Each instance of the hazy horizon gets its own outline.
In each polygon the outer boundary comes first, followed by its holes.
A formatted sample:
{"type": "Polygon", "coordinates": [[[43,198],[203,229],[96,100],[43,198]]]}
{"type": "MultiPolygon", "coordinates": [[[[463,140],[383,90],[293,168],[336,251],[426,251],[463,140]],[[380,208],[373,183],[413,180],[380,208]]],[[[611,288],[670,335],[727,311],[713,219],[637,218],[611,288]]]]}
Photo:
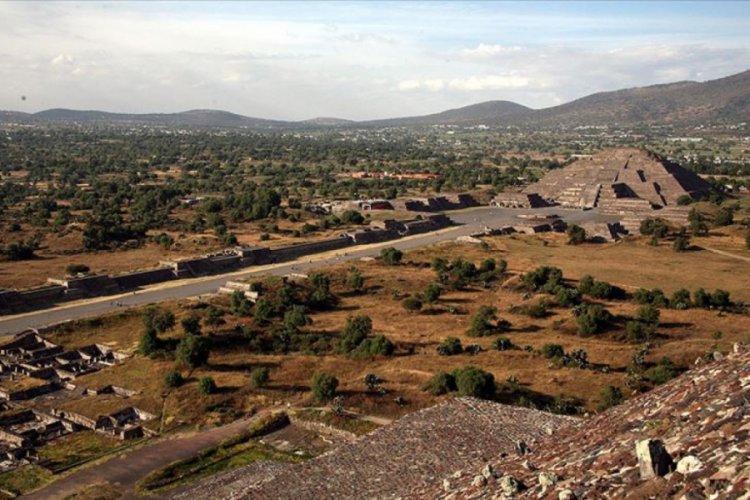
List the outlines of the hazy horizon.
{"type": "Polygon", "coordinates": [[[746,25],[750,4],[741,2],[526,3],[504,2],[456,3],[396,2],[254,3],[0,2],[0,66],[6,85],[0,96],[0,109],[30,112],[59,108],[130,113],[169,113],[197,109],[217,109],[252,117],[298,121],[322,116],[358,120],[429,114],[490,100],[508,100],[536,109],[557,105],[597,92],[686,80],[707,81],[742,72],[750,67],[750,37],[746,25]]]}

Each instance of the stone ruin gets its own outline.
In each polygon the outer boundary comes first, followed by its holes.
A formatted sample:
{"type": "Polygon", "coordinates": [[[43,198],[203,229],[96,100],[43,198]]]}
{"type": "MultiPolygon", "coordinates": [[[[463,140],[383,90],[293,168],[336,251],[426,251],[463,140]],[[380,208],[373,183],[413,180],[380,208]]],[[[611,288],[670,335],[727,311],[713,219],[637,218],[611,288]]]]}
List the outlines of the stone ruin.
{"type": "Polygon", "coordinates": [[[634,229],[644,218],[659,218],[674,224],[685,224],[689,208],[676,205],[682,196],[697,198],[708,193],[711,189],[708,183],[695,174],[660,156],[644,149],[632,148],[619,148],[607,150],[588,158],[581,158],[565,168],[550,171],[540,181],[527,187],[523,192],[528,195],[536,194],[548,202],[567,207],[583,209],[598,208],[601,213],[624,216],[623,223],[628,229],[634,229]]]}
{"type": "Polygon", "coordinates": [[[127,404],[126,400],[136,392],[110,385],[97,389],[90,389],[76,384],[75,379],[113,365],[129,357],[105,346],[96,344],[69,350],[46,339],[35,331],[28,331],[17,335],[11,340],[0,346],[0,471],[11,470],[17,466],[38,461],[36,450],[55,438],[74,432],[87,429],[121,439],[137,438],[154,433],[140,425],[156,416],[127,404]],[[102,398],[111,398],[118,409],[104,415],[87,415],[66,409],[67,404],[82,401],[84,407],[102,398]]]}

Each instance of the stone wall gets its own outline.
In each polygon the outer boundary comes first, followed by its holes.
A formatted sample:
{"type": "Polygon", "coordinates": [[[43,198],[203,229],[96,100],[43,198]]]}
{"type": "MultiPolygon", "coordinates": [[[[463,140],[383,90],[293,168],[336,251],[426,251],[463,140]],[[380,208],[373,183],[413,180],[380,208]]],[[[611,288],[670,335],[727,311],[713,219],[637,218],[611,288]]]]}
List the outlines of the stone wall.
{"type": "MultiPolygon", "coordinates": [[[[452,225],[452,220],[443,214],[435,214],[409,221],[392,220],[372,222],[369,229],[344,234],[333,238],[272,249],[264,247],[232,247],[221,252],[198,257],[160,262],[160,268],[113,276],[97,275],[66,279],[50,279],[50,286],[21,291],[11,290],[0,290],[0,314],[22,310],[48,307],[57,302],[89,296],[105,295],[179,278],[187,278],[219,273],[248,266],[289,261],[303,256],[345,248],[353,245],[381,242],[407,235],[428,232],[452,225]]],[[[438,204],[447,203],[450,207],[456,204],[470,205],[474,197],[461,194],[451,198],[441,197],[438,204]]]]}
{"type": "Polygon", "coordinates": [[[295,259],[307,255],[344,248],[354,244],[353,240],[346,236],[341,236],[335,238],[285,247],[276,248],[271,250],[271,262],[282,262],[295,259]]]}
{"type": "Polygon", "coordinates": [[[149,270],[135,272],[112,277],[113,281],[117,284],[119,288],[124,290],[136,288],[147,285],[168,281],[176,278],[173,268],[158,268],[149,270]]]}

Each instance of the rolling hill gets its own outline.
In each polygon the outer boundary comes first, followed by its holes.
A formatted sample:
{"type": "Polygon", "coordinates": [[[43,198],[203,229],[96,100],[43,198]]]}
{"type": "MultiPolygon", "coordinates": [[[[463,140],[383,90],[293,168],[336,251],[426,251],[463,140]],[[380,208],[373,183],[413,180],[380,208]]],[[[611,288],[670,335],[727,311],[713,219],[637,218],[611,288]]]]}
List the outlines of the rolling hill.
{"type": "Polygon", "coordinates": [[[500,100],[489,101],[428,115],[358,122],[336,118],[316,118],[297,122],[255,118],[217,110],[194,110],[178,113],[154,114],[129,114],[61,109],[52,109],[32,114],[10,111],[0,111],[0,123],[76,123],[80,124],[200,128],[219,128],[261,130],[283,130],[308,128],[353,127],[358,128],[413,127],[440,125],[464,125],[521,126],[530,128],[563,126],[568,127],[609,124],[626,125],[670,124],[685,125],[713,122],[745,122],[750,116],[750,70],[724,78],[703,82],[689,81],[597,93],[557,106],[535,110],[513,102],[500,100]]]}

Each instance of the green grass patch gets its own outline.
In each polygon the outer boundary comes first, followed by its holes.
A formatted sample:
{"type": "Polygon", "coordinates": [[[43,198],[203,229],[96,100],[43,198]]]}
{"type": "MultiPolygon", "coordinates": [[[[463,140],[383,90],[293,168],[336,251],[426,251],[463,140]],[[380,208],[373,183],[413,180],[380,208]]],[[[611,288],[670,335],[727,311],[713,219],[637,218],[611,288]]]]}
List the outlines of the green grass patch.
{"type": "Polygon", "coordinates": [[[379,425],[369,421],[360,419],[353,416],[340,416],[326,411],[309,409],[296,413],[297,418],[304,420],[322,423],[329,426],[342,430],[350,432],[358,436],[367,434],[380,427],[379,425]]]}
{"type": "Polygon", "coordinates": [[[38,488],[51,481],[54,475],[45,468],[35,465],[25,465],[14,470],[0,474],[0,489],[20,495],[38,488]]]}
{"type": "Polygon", "coordinates": [[[84,461],[101,456],[110,452],[115,448],[122,446],[122,442],[116,439],[89,431],[83,431],[61,437],[39,450],[39,456],[43,461],[44,466],[52,470],[63,469],[84,461]]]}

